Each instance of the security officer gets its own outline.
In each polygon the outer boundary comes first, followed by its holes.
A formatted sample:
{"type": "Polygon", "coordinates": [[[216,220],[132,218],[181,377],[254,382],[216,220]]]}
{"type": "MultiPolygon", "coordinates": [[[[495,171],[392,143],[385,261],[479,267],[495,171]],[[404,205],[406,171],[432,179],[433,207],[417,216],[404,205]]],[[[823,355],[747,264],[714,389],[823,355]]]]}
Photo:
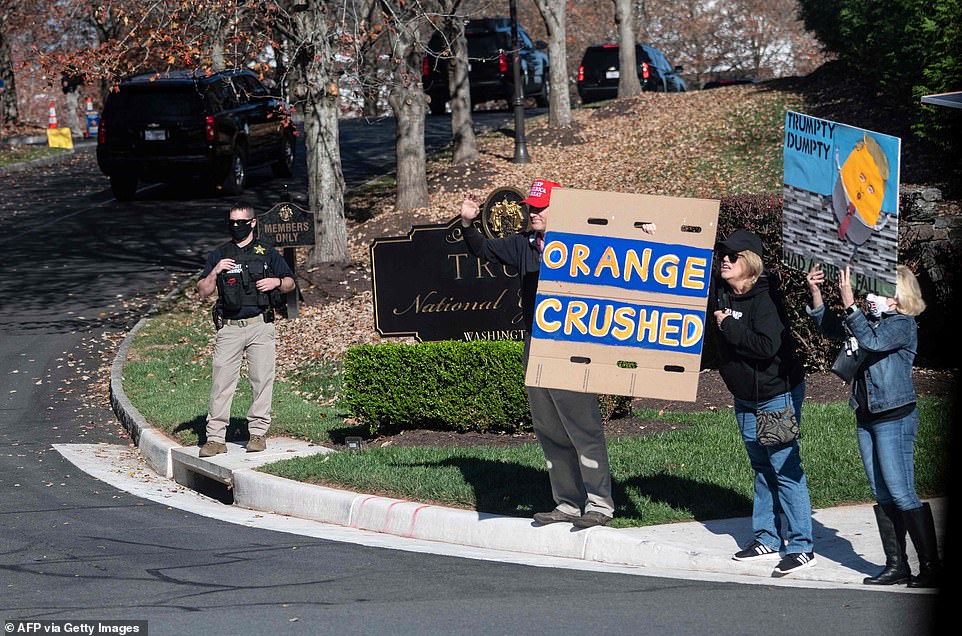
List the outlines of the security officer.
{"type": "Polygon", "coordinates": [[[227,452],[225,439],[232,402],[239,376],[242,358],[247,357],[253,400],[247,414],[250,437],[246,447],[247,453],[266,450],[266,434],[270,424],[273,383],[275,375],[275,329],[271,297],[294,290],[295,282],[291,269],[278,252],[255,239],[256,220],[251,205],[237,204],[229,212],[229,227],[232,240],[215,249],[209,256],[197,287],[200,298],[206,298],[217,289],[218,299],[214,309],[214,321],[217,329],[212,368],[212,384],[207,418],[206,441],[198,456],[208,457],[227,452]]]}

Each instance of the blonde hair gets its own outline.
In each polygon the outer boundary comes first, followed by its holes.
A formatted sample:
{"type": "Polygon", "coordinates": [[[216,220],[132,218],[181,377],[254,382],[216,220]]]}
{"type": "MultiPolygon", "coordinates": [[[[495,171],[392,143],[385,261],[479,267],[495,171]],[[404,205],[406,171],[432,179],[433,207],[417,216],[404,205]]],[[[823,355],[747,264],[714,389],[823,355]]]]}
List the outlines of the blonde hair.
{"type": "Polygon", "coordinates": [[[754,287],[764,270],[764,264],[760,255],[750,250],[743,250],[738,253],[740,258],[744,259],[746,264],[746,272],[749,282],[749,289],[754,287]]]}
{"type": "Polygon", "coordinates": [[[898,304],[897,309],[900,313],[910,316],[917,316],[925,310],[926,304],[922,298],[921,290],[916,277],[906,265],[897,265],[896,288],[896,300],[898,304]]]}
{"type": "Polygon", "coordinates": [[[864,145],[879,169],[880,175],[883,180],[887,181],[890,175],[888,160],[882,148],[874,138],[864,134],[862,141],[856,143],[856,149],[864,145]]]}

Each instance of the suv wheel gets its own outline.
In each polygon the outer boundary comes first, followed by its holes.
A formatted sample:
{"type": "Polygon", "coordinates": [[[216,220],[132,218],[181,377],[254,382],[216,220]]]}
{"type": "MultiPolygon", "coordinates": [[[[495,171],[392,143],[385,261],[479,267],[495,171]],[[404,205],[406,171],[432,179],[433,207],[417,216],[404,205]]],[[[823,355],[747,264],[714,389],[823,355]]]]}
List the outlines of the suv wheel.
{"type": "Polygon", "coordinates": [[[283,139],[281,155],[280,159],[272,165],[272,172],[275,177],[291,177],[293,173],[294,157],[294,140],[286,134],[283,139]]]}
{"type": "Polygon", "coordinates": [[[550,102],[550,80],[548,76],[548,69],[545,69],[545,75],[541,94],[535,97],[536,105],[541,108],[548,107],[550,102]]]}
{"type": "Polygon", "coordinates": [[[223,192],[228,195],[239,195],[243,191],[246,179],[246,158],[243,149],[239,148],[235,148],[231,160],[227,174],[222,184],[223,192]]]}
{"type": "Polygon", "coordinates": [[[430,95],[429,109],[432,115],[444,115],[446,112],[446,102],[443,98],[434,95],[430,95]]]}
{"type": "Polygon", "coordinates": [[[129,201],[134,199],[137,188],[137,177],[130,175],[113,175],[109,177],[110,182],[110,186],[113,196],[119,201],[129,201]]]}

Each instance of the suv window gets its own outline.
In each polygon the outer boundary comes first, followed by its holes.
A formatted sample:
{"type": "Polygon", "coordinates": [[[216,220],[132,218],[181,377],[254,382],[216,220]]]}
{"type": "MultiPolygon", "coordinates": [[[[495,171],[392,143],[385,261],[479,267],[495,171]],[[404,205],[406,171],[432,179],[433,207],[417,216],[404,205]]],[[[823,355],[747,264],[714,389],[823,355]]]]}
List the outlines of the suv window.
{"type": "Polygon", "coordinates": [[[166,88],[162,90],[151,88],[127,88],[113,94],[108,101],[109,106],[104,115],[106,120],[115,114],[124,113],[135,113],[139,118],[148,119],[167,119],[199,115],[203,110],[201,97],[193,87],[184,87],[166,88]],[[168,95],[172,93],[176,95],[175,99],[158,98],[159,95],[168,95]]]}

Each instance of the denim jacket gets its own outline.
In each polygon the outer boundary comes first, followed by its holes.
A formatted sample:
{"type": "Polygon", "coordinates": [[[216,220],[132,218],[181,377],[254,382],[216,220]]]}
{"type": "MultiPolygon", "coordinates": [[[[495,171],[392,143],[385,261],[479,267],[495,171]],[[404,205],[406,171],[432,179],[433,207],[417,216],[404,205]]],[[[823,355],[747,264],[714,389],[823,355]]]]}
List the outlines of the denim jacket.
{"type": "MultiPolygon", "coordinates": [[[[864,374],[867,393],[869,412],[876,413],[913,403],[917,400],[912,379],[912,366],[917,350],[917,324],[914,318],[903,314],[885,314],[880,322],[871,321],[861,310],[843,319],[822,306],[817,309],[805,308],[817,324],[822,335],[833,340],[843,340],[847,337],[843,323],[857,340],[860,348],[868,354],[860,373],[864,374]]],[[[853,394],[850,398],[849,404],[853,410],[857,409],[853,383],[853,394]]]]}

